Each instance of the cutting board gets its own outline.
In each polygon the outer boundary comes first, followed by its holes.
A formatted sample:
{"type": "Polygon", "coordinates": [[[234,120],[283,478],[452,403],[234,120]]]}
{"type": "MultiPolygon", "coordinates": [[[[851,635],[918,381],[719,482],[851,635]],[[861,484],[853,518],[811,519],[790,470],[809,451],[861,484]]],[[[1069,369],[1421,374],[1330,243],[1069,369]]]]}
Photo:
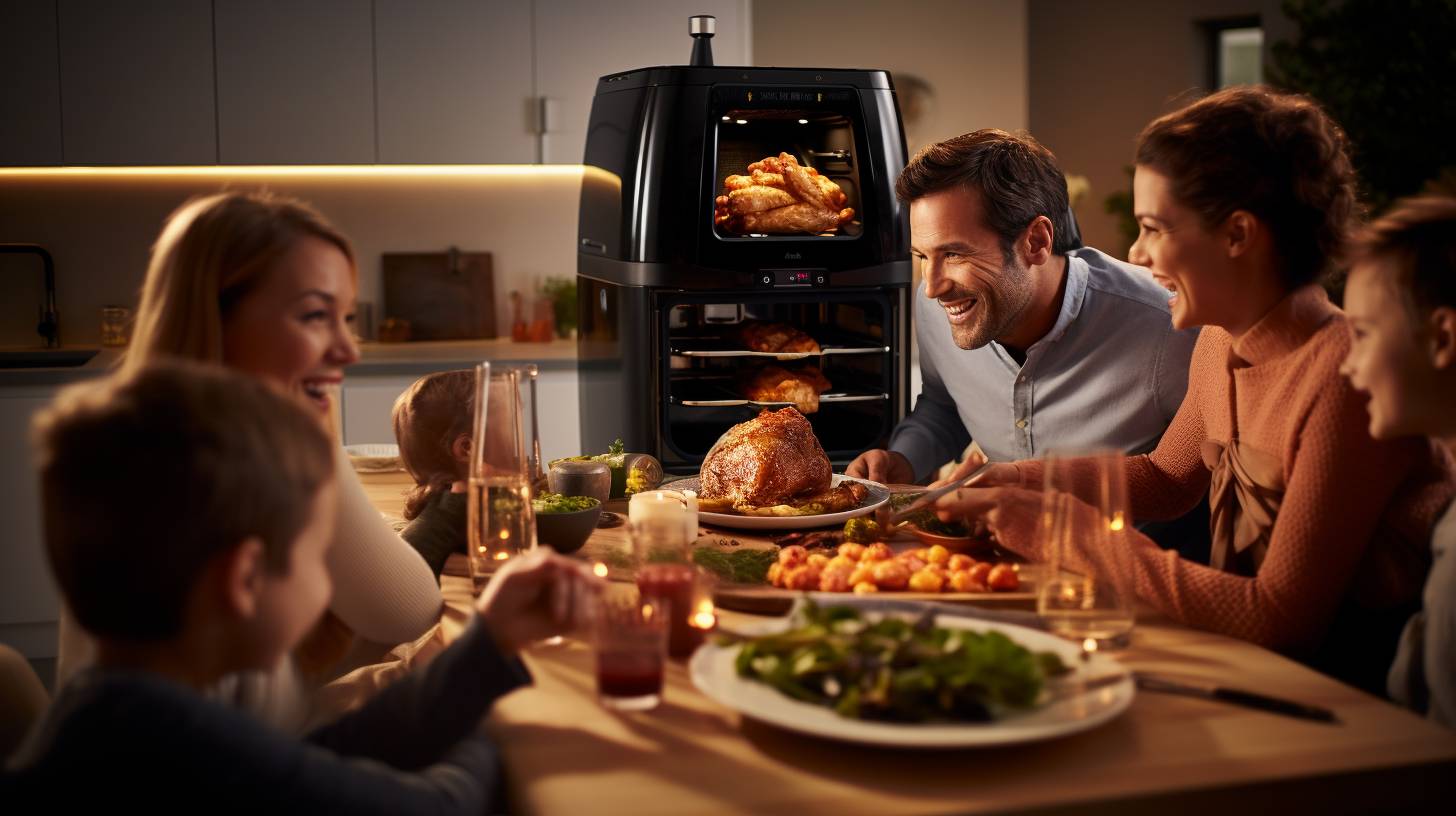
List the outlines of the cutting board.
{"type": "Polygon", "coordinates": [[[496,316],[491,255],[485,252],[452,251],[432,253],[383,253],[381,257],[384,292],[383,317],[409,320],[412,341],[491,338],[496,336],[496,316]]]}

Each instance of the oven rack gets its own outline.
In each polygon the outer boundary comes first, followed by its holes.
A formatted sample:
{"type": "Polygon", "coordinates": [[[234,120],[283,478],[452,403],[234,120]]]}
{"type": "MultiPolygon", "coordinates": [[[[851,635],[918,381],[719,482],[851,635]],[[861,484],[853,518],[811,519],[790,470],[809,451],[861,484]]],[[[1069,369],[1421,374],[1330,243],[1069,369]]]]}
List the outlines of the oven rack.
{"type": "Polygon", "coordinates": [[[782,361],[790,361],[832,355],[849,355],[882,354],[890,352],[892,347],[886,345],[873,347],[821,347],[820,352],[763,352],[740,349],[710,349],[672,348],[673,356],[707,358],[770,358],[782,361]]]}
{"type": "MultiPolygon", "coordinates": [[[[736,396],[716,399],[685,399],[670,394],[669,399],[671,404],[690,407],[714,408],[727,407],[781,408],[796,405],[788,401],[758,401],[736,396]]],[[[861,402],[889,401],[889,395],[883,392],[877,393],[827,392],[819,395],[820,405],[861,402]]]]}
{"type": "MultiPolygon", "coordinates": [[[[756,401],[743,398],[712,400],[680,400],[673,398],[675,404],[690,407],[737,407],[741,406],[773,409],[794,406],[795,403],[784,401],[756,401]]],[[[819,396],[820,405],[858,402],[885,401],[889,399],[888,394],[864,394],[826,393],[819,396]]]]}

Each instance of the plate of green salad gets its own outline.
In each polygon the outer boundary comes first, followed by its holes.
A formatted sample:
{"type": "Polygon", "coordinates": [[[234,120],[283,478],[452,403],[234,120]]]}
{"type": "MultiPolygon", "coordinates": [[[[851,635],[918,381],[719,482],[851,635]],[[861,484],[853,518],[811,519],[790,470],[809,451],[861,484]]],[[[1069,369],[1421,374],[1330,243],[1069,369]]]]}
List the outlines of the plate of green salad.
{"type": "Polygon", "coordinates": [[[993,621],[927,614],[918,616],[803,603],[787,618],[770,621],[739,639],[706,643],[692,657],[689,668],[693,683],[704,695],[751,718],[800,733],[861,744],[926,749],[998,746],[1055,738],[1094,728],[1115,718],[1129,707],[1135,694],[1131,673],[1110,657],[1096,653],[1084,658],[1078,645],[1036,629],[993,621]]]}

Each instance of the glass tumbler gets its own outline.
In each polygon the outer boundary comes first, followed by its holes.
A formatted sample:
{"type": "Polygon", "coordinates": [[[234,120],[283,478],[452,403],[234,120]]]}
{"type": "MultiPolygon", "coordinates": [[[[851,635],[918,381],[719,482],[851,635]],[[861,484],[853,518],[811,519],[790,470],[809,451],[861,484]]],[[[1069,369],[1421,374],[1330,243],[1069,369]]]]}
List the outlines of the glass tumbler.
{"type": "Polygon", "coordinates": [[[1129,551],[1131,520],[1128,509],[1125,457],[1119,450],[1097,449],[1092,451],[1054,454],[1046,459],[1041,528],[1049,558],[1048,578],[1038,590],[1038,613],[1052,632],[1083,645],[1087,650],[1117,648],[1128,645],[1135,621],[1129,551]],[[1076,548],[1096,552],[1101,567],[1095,573],[1077,574],[1068,570],[1069,553],[1076,548]]]}
{"type": "Polygon", "coordinates": [[[596,676],[599,700],[605,707],[626,711],[641,711],[653,709],[661,702],[668,630],[667,618],[661,605],[628,589],[606,593],[602,597],[594,624],[594,639],[596,654],[596,676]]]}

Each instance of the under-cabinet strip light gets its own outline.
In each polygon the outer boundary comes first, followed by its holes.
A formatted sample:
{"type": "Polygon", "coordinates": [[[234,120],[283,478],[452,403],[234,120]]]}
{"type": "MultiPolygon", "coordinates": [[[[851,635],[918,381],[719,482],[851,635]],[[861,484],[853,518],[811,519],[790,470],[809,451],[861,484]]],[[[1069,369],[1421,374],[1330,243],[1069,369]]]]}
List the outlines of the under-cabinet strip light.
{"type": "Polygon", "coordinates": [[[0,167],[0,177],[169,177],[173,177],[308,176],[409,176],[432,177],[458,176],[493,177],[580,177],[587,169],[582,165],[507,165],[218,165],[196,166],[126,166],[0,167]]]}

